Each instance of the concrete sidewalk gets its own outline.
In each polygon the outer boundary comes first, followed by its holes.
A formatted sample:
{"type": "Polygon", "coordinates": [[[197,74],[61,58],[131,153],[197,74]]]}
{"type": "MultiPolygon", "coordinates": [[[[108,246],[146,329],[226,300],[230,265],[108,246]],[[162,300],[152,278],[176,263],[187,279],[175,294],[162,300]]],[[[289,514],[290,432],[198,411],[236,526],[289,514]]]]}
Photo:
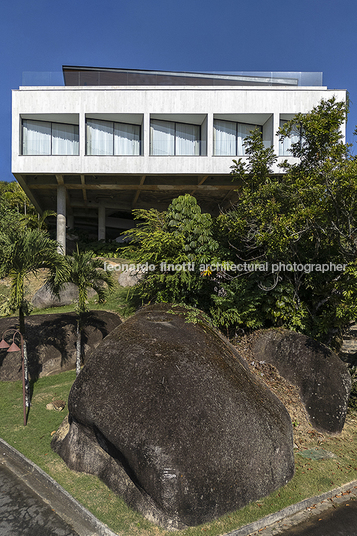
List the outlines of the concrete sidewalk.
{"type": "MultiPolygon", "coordinates": [[[[3,486],[7,488],[9,508],[11,501],[15,500],[15,495],[20,491],[20,486],[16,484],[16,479],[21,483],[24,490],[29,489],[35,497],[31,497],[29,492],[29,505],[33,504],[32,500],[40,498],[44,505],[49,505],[54,513],[52,523],[59,525],[56,520],[57,516],[68,526],[66,529],[56,529],[60,535],[62,530],[67,530],[61,533],[70,536],[117,536],[110,529],[96,518],[56,482],[36,465],[26,458],[20,453],[0,438],[0,463],[2,467],[2,478],[3,486]],[[15,478],[11,479],[12,474],[15,478]]],[[[57,534],[57,532],[47,532],[46,534],[57,534]]],[[[18,532],[19,535],[27,533],[18,532]]],[[[39,508],[38,502],[36,507],[39,508]]],[[[29,512],[25,512],[27,516],[29,512]]],[[[18,518],[14,522],[18,522],[18,518]]]]}

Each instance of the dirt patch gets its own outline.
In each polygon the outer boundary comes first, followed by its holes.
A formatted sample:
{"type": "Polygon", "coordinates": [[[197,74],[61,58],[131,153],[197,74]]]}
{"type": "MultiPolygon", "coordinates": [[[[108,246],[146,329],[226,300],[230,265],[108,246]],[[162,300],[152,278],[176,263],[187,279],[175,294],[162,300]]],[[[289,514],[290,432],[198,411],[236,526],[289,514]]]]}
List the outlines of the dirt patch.
{"type": "Polygon", "coordinates": [[[25,278],[25,290],[26,298],[30,301],[35,294],[44,284],[48,275],[48,270],[40,269],[34,274],[28,274],[25,278]]]}

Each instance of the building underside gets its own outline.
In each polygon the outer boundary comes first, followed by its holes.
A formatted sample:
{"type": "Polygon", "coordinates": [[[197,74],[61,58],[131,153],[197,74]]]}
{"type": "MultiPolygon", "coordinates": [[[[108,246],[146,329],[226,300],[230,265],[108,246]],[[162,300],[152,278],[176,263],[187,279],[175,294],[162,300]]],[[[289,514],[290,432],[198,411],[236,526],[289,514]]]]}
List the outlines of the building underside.
{"type": "Polygon", "coordinates": [[[222,176],[168,176],[142,175],[132,176],[110,175],[30,175],[22,176],[16,175],[17,179],[37,209],[41,213],[46,210],[58,212],[58,187],[64,187],[66,211],[67,227],[86,230],[94,236],[101,238],[115,239],[124,231],[133,226],[133,209],[147,209],[154,208],[160,211],[165,211],[173,199],[181,195],[189,194],[195,197],[202,211],[215,215],[230,208],[237,200],[238,196],[236,190],[238,185],[230,175],[222,176]],[[101,206],[105,212],[105,237],[98,234],[99,220],[101,216],[101,206]]]}

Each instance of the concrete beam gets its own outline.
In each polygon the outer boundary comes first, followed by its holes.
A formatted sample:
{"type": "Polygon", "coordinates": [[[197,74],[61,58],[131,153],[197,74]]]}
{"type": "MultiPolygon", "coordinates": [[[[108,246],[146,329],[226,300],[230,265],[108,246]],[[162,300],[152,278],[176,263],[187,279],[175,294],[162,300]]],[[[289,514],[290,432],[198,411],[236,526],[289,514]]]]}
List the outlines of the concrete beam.
{"type": "MultiPolygon", "coordinates": [[[[118,191],[122,190],[157,191],[171,191],[178,190],[182,191],[192,189],[201,191],[233,190],[237,189],[237,183],[232,183],[230,184],[218,184],[214,185],[196,184],[141,184],[137,185],[129,184],[111,184],[85,185],[85,190],[109,190],[118,191]]],[[[52,190],[57,188],[56,185],[31,185],[31,190],[52,190]]],[[[76,184],[66,184],[66,188],[69,190],[82,190],[84,186],[76,184]]]]}

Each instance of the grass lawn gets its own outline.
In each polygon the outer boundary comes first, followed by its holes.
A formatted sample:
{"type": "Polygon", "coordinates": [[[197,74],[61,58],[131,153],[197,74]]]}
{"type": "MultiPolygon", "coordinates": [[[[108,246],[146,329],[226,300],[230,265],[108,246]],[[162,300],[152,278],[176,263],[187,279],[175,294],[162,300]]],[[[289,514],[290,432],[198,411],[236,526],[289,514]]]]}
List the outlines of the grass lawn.
{"type": "MultiPolygon", "coordinates": [[[[47,410],[45,406],[55,398],[60,398],[66,401],[72,384],[75,378],[75,372],[71,371],[38,379],[33,385],[32,403],[27,426],[23,427],[22,414],[22,382],[0,382],[0,436],[6,441],[34,462],[57,481],[74,497],[114,531],[123,536],[132,536],[167,535],[171,533],[155,526],[133,511],[96,477],[70,471],[60,457],[50,449],[51,434],[57,429],[67,413],[67,407],[61,412],[47,410]]],[[[217,536],[234,530],[239,527],[308,497],[320,494],[357,478],[357,413],[349,413],[344,430],[340,436],[331,437],[325,436],[320,447],[336,454],[336,458],[321,460],[312,460],[304,458],[296,453],[296,473],[293,479],[284,487],[263,499],[210,523],[181,531],[182,536],[195,536],[202,535],[217,536]]],[[[304,447],[316,447],[321,440],[320,436],[304,447]]]]}

